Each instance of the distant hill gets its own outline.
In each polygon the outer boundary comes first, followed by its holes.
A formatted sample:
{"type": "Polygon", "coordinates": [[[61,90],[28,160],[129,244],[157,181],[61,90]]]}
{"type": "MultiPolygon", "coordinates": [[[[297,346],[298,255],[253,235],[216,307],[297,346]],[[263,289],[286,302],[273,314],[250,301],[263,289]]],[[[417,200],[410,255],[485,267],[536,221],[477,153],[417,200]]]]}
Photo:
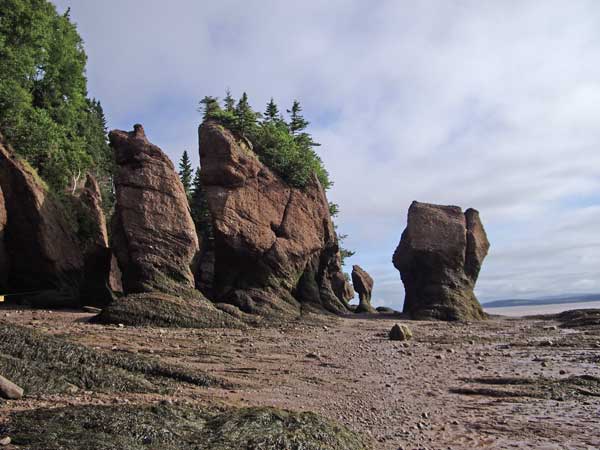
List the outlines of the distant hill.
{"type": "Polygon", "coordinates": [[[497,300],[485,303],[481,306],[485,308],[510,307],[519,306],[546,305],[568,303],[576,303],[600,301],[600,293],[598,294],[570,294],[558,296],[543,297],[528,299],[505,299],[497,300]]]}

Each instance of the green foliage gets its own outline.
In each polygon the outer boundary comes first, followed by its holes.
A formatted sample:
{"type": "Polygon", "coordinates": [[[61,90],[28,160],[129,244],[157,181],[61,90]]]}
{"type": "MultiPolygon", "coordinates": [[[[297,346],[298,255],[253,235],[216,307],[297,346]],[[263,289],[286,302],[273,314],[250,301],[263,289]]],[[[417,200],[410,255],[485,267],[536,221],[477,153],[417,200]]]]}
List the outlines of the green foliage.
{"type": "Polygon", "coordinates": [[[290,116],[289,128],[292,135],[296,135],[306,129],[309,124],[309,122],[305,120],[301,114],[302,109],[299,102],[294,99],[293,104],[291,109],[286,111],[290,116]]]}
{"type": "Polygon", "coordinates": [[[284,180],[294,187],[301,188],[306,187],[314,173],[325,190],[329,189],[333,184],[330,180],[322,161],[313,147],[320,145],[313,141],[311,136],[304,131],[309,123],[300,115],[301,109],[299,102],[295,101],[290,111],[291,117],[289,126],[281,116],[278,108],[272,98],[267,105],[263,121],[260,114],[252,110],[245,92],[232,110],[234,99],[228,90],[223,110],[215,97],[206,96],[200,103],[204,106],[200,110],[203,114],[203,119],[213,119],[235,133],[250,140],[257,154],[263,163],[280,175],[284,180]]]}
{"type": "MultiPolygon", "coordinates": [[[[294,100],[292,107],[287,111],[289,115],[289,124],[284,119],[272,97],[267,105],[262,121],[259,114],[253,111],[249,104],[248,97],[245,91],[234,109],[235,101],[228,89],[224,103],[224,110],[220,106],[216,97],[207,96],[201,101],[204,120],[211,119],[218,122],[233,132],[250,140],[261,161],[280,176],[290,185],[302,189],[308,185],[312,177],[316,176],[326,191],[333,185],[321,159],[314,149],[318,145],[306,131],[309,123],[302,115],[302,107],[298,101],[294,100]]],[[[210,216],[203,194],[198,171],[195,178],[191,203],[192,214],[199,234],[212,236],[210,216]]],[[[346,258],[353,256],[354,252],[343,247],[342,243],[347,236],[339,233],[336,231],[343,265],[346,258]]],[[[330,202],[329,211],[333,219],[339,212],[339,205],[330,202]]]]}
{"type": "Polygon", "coordinates": [[[350,250],[343,247],[343,241],[347,238],[347,234],[341,234],[337,234],[339,248],[340,252],[341,260],[342,267],[345,263],[346,258],[352,257],[355,253],[355,251],[350,250]]]}
{"type": "Polygon", "coordinates": [[[264,114],[264,118],[265,122],[271,122],[279,120],[281,120],[279,111],[277,106],[275,103],[273,98],[271,96],[271,98],[268,104],[267,103],[266,109],[264,114]]]}
{"type": "Polygon", "coordinates": [[[226,112],[233,113],[235,110],[235,99],[233,98],[229,89],[226,90],[226,95],[224,99],[224,107],[226,112]]]}
{"type": "Polygon", "coordinates": [[[190,197],[192,190],[192,181],[193,171],[190,159],[188,154],[185,149],[179,163],[179,176],[185,190],[187,196],[190,197]]]}
{"type": "Polygon", "coordinates": [[[217,97],[205,96],[199,103],[198,111],[203,113],[203,120],[205,120],[221,110],[217,97]]]}
{"type": "MultiPolygon", "coordinates": [[[[334,222],[334,228],[336,232],[341,259],[341,264],[344,265],[345,263],[345,259],[352,256],[356,253],[350,250],[343,247],[343,241],[347,238],[347,234],[340,234],[338,231],[338,227],[334,222]]],[[[331,218],[334,219],[339,213],[339,205],[333,202],[329,202],[329,210],[331,218]]]]}
{"type": "Polygon", "coordinates": [[[100,103],[87,98],[85,71],[86,58],[82,41],[68,15],[58,15],[54,6],[46,0],[0,0],[0,60],[2,64],[0,71],[0,130],[17,151],[31,164],[53,189],[60,191],[71,183],[78,173],[93,169],[97,175],[109,174],[111,167],[111,153],[107,143],[104,116],[100,103]]]}
{"type": "Polygon", "coordinates": [[[255,148],[262,162],[281,176],[286,182],[295,187],[300,188],[307,186],[314,173],[326,190],[331,186],[328,174],[323,165],[321,160],[312,148],[300,145],[289,132],[287,126],[284,122],[266,122],[261,124],[260,131],[254,139],[255,148]]]}
{"type": "Polygon", "coordinates": [[[213,235],[212,222],[205,194],[202,186],[199,167],[197,168],[194,176],[190,200],[190,206],[192,218],[194,221],[198,235],[204,239],[213,240],[213,235]]]}
{"type": "Polygon", "coordinates": [[[329,212],[331,217],[334,218],[339,214],[339,205],[335,203],[331,202],[329,202],[329,212]]]}
{"type": "Polygon", "coordinates": [[[236,120],[236,131],[245,137],[250,138],[256,134],[258,130],[257,118],[259,118],[259,114],[253,111],[249,104],[247,94],[244,92],[237,104],[234,112],[236,120]]]}

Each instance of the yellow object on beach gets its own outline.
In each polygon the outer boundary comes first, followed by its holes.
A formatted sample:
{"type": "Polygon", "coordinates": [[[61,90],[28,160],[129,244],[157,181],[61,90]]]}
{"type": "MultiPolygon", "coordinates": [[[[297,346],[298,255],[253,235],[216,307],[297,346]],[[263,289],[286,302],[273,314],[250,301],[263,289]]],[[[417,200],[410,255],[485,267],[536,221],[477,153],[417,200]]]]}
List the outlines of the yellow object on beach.
{"type": "Polygon", "coordinates": [[[0,304],[2,301],[3,303],[5,299],[3,295],[0,295],[0,304]]]}

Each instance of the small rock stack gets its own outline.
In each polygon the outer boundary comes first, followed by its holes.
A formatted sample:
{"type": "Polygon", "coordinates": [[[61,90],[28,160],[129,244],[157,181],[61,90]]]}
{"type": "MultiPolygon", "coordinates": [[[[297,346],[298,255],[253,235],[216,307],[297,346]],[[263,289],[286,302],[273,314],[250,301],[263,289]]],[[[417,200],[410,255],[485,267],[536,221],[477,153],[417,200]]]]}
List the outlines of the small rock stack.
{"type": "Polygon", "coordinates": [[[354,312],[359,313],[377,313],[376,309],[372,307],[371,302],[372,291],[374,282],[370,275],[358,265],[354,265],[351,276],[354,289],[359,294],[359,304],[354,312]]]}

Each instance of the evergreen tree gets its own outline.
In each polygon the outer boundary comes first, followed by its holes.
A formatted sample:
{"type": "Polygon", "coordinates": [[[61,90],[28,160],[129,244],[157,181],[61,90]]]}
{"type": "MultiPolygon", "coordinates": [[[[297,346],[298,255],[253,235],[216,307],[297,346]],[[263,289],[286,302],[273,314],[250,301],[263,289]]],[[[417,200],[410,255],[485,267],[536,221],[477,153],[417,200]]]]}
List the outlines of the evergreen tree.
{"type": "Polygon", "coordinates": [[[203,113],[203,120],[207,120],[209,118],[213,115],[221,111],[221,108],[218,101],[218,97],[206,96],[199,102],[198,112],[203,113]]]}
{"type": "Polygon", "coordinates": [[[235,111],[237,131],[243,136],[247,137],[251,136],[256,129],[257,113],[252,110],[249,104],[247,94],[244,92],[237,105],[235,111]]]}
{"type": "Polygon", "coordinates": [[[192,184],[192,191],[190,201],[190,206],[192,218],[195,224],[198,235],[203,238],[213,239],[211,218],[201,181],[200,170],[198,167],[195,172],[192,184]]]}
{"type": "Polygon", "coordinates": [[[185,190],[186,194],[190,197],[192,190],[192,183],[193,171],[190,159],[188,154],[185,149],[179,163],[179,176],[185,190]]]}
{"type": "Polygon", "coordinates": [[[231,95],[231,93],[229,89],[226,90],[226,95],[224,99],[224,108],[226,112],[233,113],[235,112],[235,100],[231,95]]]}
{"type": "Polygon", "coordinates": [[[265,122],[273,122],[279,120],[280,117],[278,108],[273,99],[272,96],[269,102],[266,107],[265,113],[264,114],[264,118],[265,122]]]}
{"type": "Polygon", "coordinates": [[[340,234],[336,232],[337,237],[338,241],[338,243],[340,254],[342,267],[345,263],[345,260],[355,254],[355,251],[352,251],[343,247],[343,241],[347,238],[347,234],[340,234]]]}
{"type": "Polygon", "coordinates": [[[301,132],[306,129],[309,124],[309,122],[305,120],[301,114],[302,109],[298,100],[294,100],[291,110],[286,110],[290,116],[289,128],[292,135],[296,136],[301,132]]]}

